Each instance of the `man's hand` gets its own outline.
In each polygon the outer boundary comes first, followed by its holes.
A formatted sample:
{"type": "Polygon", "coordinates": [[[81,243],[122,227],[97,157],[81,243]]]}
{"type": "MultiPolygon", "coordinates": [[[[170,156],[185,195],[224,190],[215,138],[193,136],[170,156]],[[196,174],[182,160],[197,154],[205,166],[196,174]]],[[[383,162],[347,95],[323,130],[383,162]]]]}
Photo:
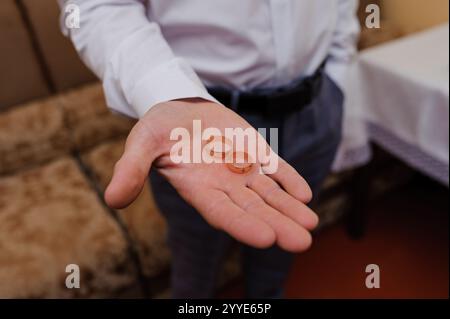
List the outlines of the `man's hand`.
{"type": "Polygon", "coordinates": [[[227,169],[226,164],[187,163],[175,164],[170,159],[170,149],[175,142],[169,139],[172,128],[183,127],[191,131],[193,120],[201,120],[203,127],[214,127],[221,130],[240,127],[244,129],[251,127],[246,121],[234,112],[220,105],[200,99],[187,99],[162,103],[151,108],[134,127],[128,136],[123,155],[116,164],[113,176],[105,194],[105,199],[108,205],[114,208],[122,208],[134,201],[141,191],[152,166],[170,182],[184,199],[194,207],[204,218],[211,225],[226,232],[239,241],[258,248],[266,248],[276,243],[283,249],[294,252],[305,251],[310,245],[312,240],[309,231],[315,228],[318,222],[316,214],[305,205],[311,200],[311,190],[303,178],[288,164],[280,158],[277,172],[269,175],[259,174],[259,169],[254,169],[248,174],[235,174],[227,169]]]}

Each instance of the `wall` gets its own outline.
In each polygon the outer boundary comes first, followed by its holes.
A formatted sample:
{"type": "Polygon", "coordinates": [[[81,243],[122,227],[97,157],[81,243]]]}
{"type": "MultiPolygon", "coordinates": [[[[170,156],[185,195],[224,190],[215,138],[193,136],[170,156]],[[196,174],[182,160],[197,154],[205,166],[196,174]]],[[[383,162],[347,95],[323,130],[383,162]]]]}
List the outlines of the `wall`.
{"type": "Polygon", "coordinates": [[[409,33],[425,29],[444,22],[448,21],[449,7],[449,0],[385,0],[382,4],[382,11],[385,19],[397,27],[402,29],[403,32],[409,33]]]}

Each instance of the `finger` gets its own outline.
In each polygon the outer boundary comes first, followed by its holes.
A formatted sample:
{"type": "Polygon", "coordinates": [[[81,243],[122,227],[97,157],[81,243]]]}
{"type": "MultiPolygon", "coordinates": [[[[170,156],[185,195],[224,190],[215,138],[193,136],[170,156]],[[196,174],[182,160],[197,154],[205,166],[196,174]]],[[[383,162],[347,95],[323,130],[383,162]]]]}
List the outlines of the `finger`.
{"type": "Polygon", "coordinates": [[[265,203],[254,191],[246,187],[240,189],[236,189],[229,193],[230,198],[240,207],[245,210],[248,214],[261,219],[273,228],[275,232],[278,245],[285,250],[293,252],[299,252],[307,250],[310,246],[312,241],[311,235],[307,230],[265,203]]]}
{"type": "MultiPolygon", "coordinates": [[[[311,202],[312,196],[312,192],[307,182],[300,175],[294,168],[281,158],[278,158],[279,163],[278,168],[273,174],[266,174],[271,178],[277,182],[290,194],[297,199],[305,203],[311,202]]],[[[264,171],[264,167],[262,167],[263,173],[264,171]]]]}
{"type": "Polygon", "coordinates": [[[124,152],[119,160],[116,164],[114,169],[113,176],[105,192],[105,200],[108,205],[113,208],[122,208],[127,206],[136,199],[143,187],[153,161],[158,155],[155,150],[155,143],[151,133],[140,121],[134,126],[127,139],[124,152]]]}
{"type": "Polygon", "coordinates": [[[274,232],[270,226],[260,219],[246,212],[239,207],[223,192],[216,190],[209,190],[205,191],[196,191],[197,196],[193,197],[192,205],[200,212],[209,224],[224,231],[237,240],[253,247],[260,248],[267,248],[271,246],[275,243],[276,237],[274,232]]]}
{"type": "Polygon", "coordinates": [[[313,230],[317,225],[319,220],[317,215],[308,207],[302,202],[296,199],[290,195],[284,190],[273,180],[269,177],[265,175],[256,175],[248,182],[248,186],[254,191],[268,204],[297,223],[309,230],[313,230]]]}

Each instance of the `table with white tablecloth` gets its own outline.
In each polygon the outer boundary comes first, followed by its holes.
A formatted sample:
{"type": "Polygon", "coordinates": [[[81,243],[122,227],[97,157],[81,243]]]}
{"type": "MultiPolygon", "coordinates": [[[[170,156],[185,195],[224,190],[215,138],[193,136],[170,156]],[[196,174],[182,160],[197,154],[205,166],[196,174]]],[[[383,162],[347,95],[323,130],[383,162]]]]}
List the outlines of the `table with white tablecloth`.
{"type": "Polygon", "coordinates": [[[449,186],[449,35],[449,25],[446,24],[362,51],[351,68],[346,95],[343,140],[333,168],[338,171],[368,163],[370,157],[370,143],[374,142],[412,167],[440,182],[445,185],[449,186]]]}

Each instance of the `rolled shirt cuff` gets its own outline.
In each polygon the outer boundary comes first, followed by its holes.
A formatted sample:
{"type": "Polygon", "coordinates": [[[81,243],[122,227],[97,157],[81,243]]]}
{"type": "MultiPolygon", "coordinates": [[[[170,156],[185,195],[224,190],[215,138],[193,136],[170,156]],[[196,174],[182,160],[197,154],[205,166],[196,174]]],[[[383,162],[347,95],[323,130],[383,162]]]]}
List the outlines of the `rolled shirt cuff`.
{"type": "Polygon", "coordinates": [[[147,74],[137,82],[131,93],[131,99],[130,104],[140,119],[149,109],[160,103],[178,99],[189,98],[202,98],[211,102],[220,103],[208,93],[205,87],[193,70],[183,59],[175,58],[169,62],[162,64],[147,74]]]}

